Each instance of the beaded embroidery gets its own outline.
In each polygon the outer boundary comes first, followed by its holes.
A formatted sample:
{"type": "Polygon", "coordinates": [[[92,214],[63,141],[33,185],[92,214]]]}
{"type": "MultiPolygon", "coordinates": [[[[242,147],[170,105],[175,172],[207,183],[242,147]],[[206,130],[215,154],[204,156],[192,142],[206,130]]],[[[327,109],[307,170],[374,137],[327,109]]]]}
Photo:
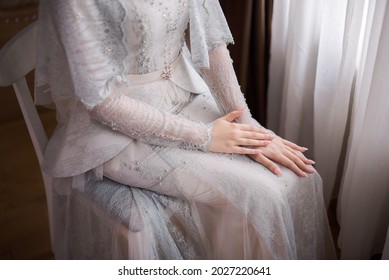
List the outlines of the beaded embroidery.
{"type": "Polygon", "coordinates": [[[173,69],[170,64],[169,66],[168,64],[168,66],[164,68],[161,74],[161,77],[165,80],[166,80],[170,79],[173,73],[173,69]]]}
{"type": "Polygon", "coordinates": [[[136,69],[136,74],[146,74],[163,68],[162,79],[170,79],[172,72],[171,63],[176,59],[180,52],[181,48],[185,41],[185,30],[188,25],[189,19],[187,0],[177,0],[165,1],[147,0],[141,1],[132,0],[130,6],[136,17],[132,20],[133,30],[139,40],[137,44],[136,69]],[[162,40],[162,46],[154,44],[156,40],[152,23],[148,13],[142,13],[141,5],[148,5],[147,9],[152,9],[156,10],[156,17],[162,19],[160,28],[164,29],[164,36],[162,40]],[[158,64],[158,59],[155,55],[159,48],[162,60],[158,64]],[[181,45],[177,45],[177,42],[181,42],[181,45]],[[173,11],[172,7],[175,7],[173,11]]]}

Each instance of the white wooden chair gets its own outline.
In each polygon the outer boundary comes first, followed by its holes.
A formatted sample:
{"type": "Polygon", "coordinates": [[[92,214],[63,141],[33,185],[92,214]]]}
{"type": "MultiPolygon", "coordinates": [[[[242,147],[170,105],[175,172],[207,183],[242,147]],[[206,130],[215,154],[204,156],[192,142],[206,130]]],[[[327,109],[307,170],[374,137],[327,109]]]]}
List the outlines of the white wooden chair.
{"type": "MultiPolygon", "coordinates": [[[[20,32],[8,43],[0,50],[0,86],[4,87],[12,85],[13,87],[30,135],[39,163],[42,162],[44,151],[48,140],[46,134],[31,96],[26,80],[25,76],[35,68],[35,50],[34,46],[35,42],[36,26],[34,22],[21,32],[20,32]]],[[[50,221],[52,220],[52,200],[51,189],[52,179],[42,172],[46,193],[49,217],[50,221]]],[[[51,222],[50,227],[51,238],[53,238],[52,233],[51,222]]]]}
{"type": "MultiPolygon", "coordinates": [[[[71,258],[75,259],[92,258],[100,259],[111,258],[137,258],[146,259],[152,257],[139,252],[145,252],[144,247],[149,246],[141,232],[144,226],[144,222],[140,215],[137,203],[133,203],[134,197],[134,192],[141,193],[140,196],[150,200],[147,212],[153,207],[158,211],[162,210],[167,197],[162,203],[159,199],[163,196],[147,191],[121,185],[106,179],[96,182],[82,193],[74,190],[75,194],[65,198],[56,192],[54,180],[42,172],[46,194],[49,218],[51,242],[55,258],[71,258]],[[104,237],[100,236],[98,231],[87,238],[94,238],[96,242],[92,242],[88,248],[84,246],[86,232],[81,225],[90,222],[82,220],[69,222],[60,210],[65,207],[76,213],[83,213],[88,206],[87,211],[95,211],[97,218],[92,222],[101,228],[101,232],[115,230],[104,237]],[[109,202],[114,195],[118,201],[113,207],[109,202]],[[114,209],[116,204],[118,209],[114,209]],[[77,249],[82,246],[82,250],[77,249]]],[[[41,164],[48,139],[26,82],[25,76],[35,68],[35,40],[37,29],[37,24],[33,23],[15,36],[0,50],[0,86],[13,86],[39,161],[41,164]]],[[[158,219],[154,219],[154,223],[158,223],[158,219]]]]}

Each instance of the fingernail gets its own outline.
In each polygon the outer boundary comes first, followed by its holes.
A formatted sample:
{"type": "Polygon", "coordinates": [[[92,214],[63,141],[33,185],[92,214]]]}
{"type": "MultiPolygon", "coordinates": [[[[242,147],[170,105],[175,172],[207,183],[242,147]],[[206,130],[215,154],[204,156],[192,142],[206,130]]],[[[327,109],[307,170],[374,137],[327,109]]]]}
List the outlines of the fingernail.
{"type": "Polygon", "coordinates": [[[280,169],[281,168],[276,167],[278,168],[274,169],[274,173],[278,176],[280,176],[278,177],[282,176],[282,173],[280,169]]]}
{"type": "Polygon", "coordinates": [[[312,164],[315,164],[316,162],[312,160],[310,160],[311,165],[312,164]]]}
{"type": "Polygon", "coordinates": [[[301,148],[305,151],[308,151],[308,148],[305,147],[301,148]]]}

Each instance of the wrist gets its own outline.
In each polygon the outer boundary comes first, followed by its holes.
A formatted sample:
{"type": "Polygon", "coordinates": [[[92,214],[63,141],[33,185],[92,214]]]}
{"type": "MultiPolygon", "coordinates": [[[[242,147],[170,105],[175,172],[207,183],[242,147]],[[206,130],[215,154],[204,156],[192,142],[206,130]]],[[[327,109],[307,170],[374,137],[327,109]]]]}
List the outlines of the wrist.
{"type": "Polygon", "coordinates": [[[210,144],[212,141],[212,133],[214,125],[214,122],[213,122],[206,125],[205,126],[207,137],[207,138],[202,145],[199,146],[200,150],[207,152],[211,151],[209,149],[210,144]]]}

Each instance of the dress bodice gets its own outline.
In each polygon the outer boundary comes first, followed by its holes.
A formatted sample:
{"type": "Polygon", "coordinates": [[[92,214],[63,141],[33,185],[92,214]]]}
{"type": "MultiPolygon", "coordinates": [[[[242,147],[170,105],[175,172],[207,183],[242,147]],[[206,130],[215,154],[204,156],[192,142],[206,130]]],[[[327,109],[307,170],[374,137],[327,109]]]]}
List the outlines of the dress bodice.
{"type": "Polygon", "coordinates": [[[207,125],[178,117],[162,109],[161,105],[172,90],[174,95],[183,92],[194,94],[207,91],[208,87],[194,67],[209,67],[209,50],[219,45],[233,42],[232,37],[218,0],[40,0],[40,15],[37,35],[36,100],[37,104],[45,105],[55,102],[59,125],[56,131],[49,141],[42,166],[46,173],[54,177],[66,177],[79,175],[98,166],[115,156],[135,139],[144,141],[154,145],[168,145],[199,149],[205,147],[209,138],[207,125]],[[173,61],[179,61],[168,79],[142,85],[136,85],[129,79],[127,74],[143,74],[160,70],[169,70],[173,61]],[[179,56],[185,40],[185,33],[189,26],[190,34],[190,54],[186,56],[179,56]],[[125,122],[126,132],[116,130],[121,122],[125,122]]]}
{"type": "Polygon", "coordinates": [[[169,66],[177,57],[180,52],[185,39],[185,31],[187,28],[189,19],[188,0],[129,0],[121,2],[126,12],[122,26],[124,31],[123,38],[124,45],[127,50],[127,55],[124,61],[124,67],[126,73],[133,74],[143,74],[162,69],[169,66]]]}

